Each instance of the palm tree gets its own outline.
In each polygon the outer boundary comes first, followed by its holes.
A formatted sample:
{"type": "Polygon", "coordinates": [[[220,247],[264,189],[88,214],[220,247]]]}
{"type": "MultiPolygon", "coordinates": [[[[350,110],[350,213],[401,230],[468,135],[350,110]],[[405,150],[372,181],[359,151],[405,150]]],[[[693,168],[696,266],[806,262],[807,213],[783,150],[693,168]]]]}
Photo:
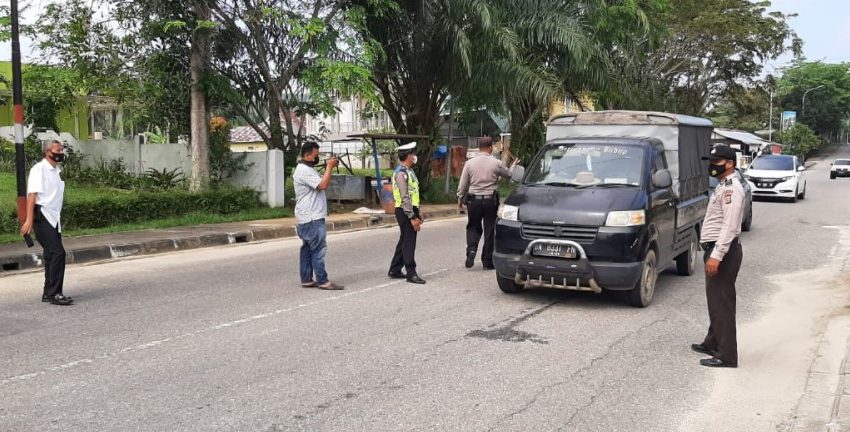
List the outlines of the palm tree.
{"type": "MultiPolygon", "coordinates": [[[[419,143],[423,161],[429,160],[437,142],[442,110],[451,92],[462,88],[470,82],[477,67],[475,63],[480,56],[477,51],[488,48],[485,43],[509,51],[513,50],[517,42],[512,33],[494,25],[493,7],[486,0],[398,0],[391,6],[381,8],[374,6],[374,2],[363,0],[365,16],[360,32],[372,57],[371,71],[373,84],[380,95],[380,101],[398,133],[426,135],[433,137],[429,142],[419,143]]],[[[425,182],[429,180],[428,164],[420,164],[418,175],[425,182]]]]}

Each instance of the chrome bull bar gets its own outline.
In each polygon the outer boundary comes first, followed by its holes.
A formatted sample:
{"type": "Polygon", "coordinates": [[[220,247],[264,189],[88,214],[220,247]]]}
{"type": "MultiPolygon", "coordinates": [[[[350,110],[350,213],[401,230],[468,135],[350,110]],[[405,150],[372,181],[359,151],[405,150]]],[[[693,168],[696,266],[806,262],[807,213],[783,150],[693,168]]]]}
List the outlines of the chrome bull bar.
{"type": "MultiPolygon", "coordinates": [[[[575,279],[575,284],[570,284],[566,277],[560,278],[557,282],[553,276],[547,282],[541,274],[537,279],[529,278],[524,279],[519,270],[515,273],[514,282],[528,288],[551,288],[593,292],[598,294],[602,292],[602,288],[598,285],[592,275],[588,280],[588,286],[582,286],[580,277],[575,279]]],[[[525,256],[532,256],[533,247],[538,243],[555,244],[574,247],[578,251],[580,259],[587,261],[587,255],[583,247],[575,241],[550,239],[538,239],[530,242],[524,253],[525,256]]],[[[575,264],[571,267],[577,267],[575,264]]]]}

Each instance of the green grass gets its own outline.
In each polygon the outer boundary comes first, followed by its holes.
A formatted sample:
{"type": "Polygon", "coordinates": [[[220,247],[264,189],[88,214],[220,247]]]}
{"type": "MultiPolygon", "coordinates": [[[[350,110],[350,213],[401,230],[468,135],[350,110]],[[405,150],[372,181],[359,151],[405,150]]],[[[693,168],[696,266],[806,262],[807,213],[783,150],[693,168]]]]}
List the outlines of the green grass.
{"type": "MultiPolygon", "coordinates": [[[[117,225],[105,228],[93,229],[70,230],[63,233],[65,237],[154,229],[205,224],[221,223],[282,218],[294,216],[292,210],[288,208],[262,208],[245,210],[239,213],[227,215],[193,213],[175,217],[152,220],[131,224],[117,225]]],[[[117,195],[135,193],[130,191],[82,186],[67,182],[65,200],[79,202],[117,195]]],[[[16,208],[16,182],[14,173],[0,172],[0,214],[7,214],[16,208]]],[[[0,243],[11,243],[21,241],[20,236],[15,234],[0,234],[0,243]]]]}

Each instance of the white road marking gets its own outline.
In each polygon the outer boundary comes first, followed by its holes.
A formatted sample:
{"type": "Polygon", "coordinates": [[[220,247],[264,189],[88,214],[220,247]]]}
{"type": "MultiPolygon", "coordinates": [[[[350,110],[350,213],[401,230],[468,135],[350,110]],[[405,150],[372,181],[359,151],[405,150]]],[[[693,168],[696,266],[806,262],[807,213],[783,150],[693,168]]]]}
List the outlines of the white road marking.
{"type": "MultiPolygon", "coordinates": [[[[232,327],[255,321],[266,319],[282,314],[328,302],[334,301],[399,284],[403,280],[396,280],[390,282],[354,291],[347,292],[343,294],[324,298],[315,301],[256,315],[215,325],[179,335],[179,336],[156,340],[141,344],[127,347],[91,358],[84,358],[60,365],[48,367],[40,371],[14,376],[0,380],[0,386],[16,382],[23,381],[42,376],[48,373],[64,370],[129,353],[137,352],[162,345],[171,342],[204,334],[213,331],[232,327]]],[[[450,270],[446,268],[424,274],[425,277],[436,275],[450,270]]]]}

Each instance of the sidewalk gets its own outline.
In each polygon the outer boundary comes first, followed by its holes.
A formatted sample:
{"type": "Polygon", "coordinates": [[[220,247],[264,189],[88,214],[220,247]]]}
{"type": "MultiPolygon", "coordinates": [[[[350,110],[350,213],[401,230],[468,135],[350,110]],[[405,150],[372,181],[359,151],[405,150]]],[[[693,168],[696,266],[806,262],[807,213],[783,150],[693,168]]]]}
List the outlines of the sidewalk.
{"type": "MultiPolygon", "coordinates": [[[[294,218],[277,219],[180,227],[64,238],[64,245],[67,252],[66,264],[78,264],[141,255],[149,255],[183,250],[296,236],[294,218]]],[[[30,249],[22,242],[0,246],[0,275],[16,271],[42,268],[42,249],[37,245],[30,249]]],[[[327,220],[328,232],[389,226],[396,224],[395,216],[386,214],[362,215],[347,213],[330,215],[327,220]]],[[[458,217],[456,204],[441,205],[426,205],[422,207],[423,217],[427,219],[458,217]]]]}

